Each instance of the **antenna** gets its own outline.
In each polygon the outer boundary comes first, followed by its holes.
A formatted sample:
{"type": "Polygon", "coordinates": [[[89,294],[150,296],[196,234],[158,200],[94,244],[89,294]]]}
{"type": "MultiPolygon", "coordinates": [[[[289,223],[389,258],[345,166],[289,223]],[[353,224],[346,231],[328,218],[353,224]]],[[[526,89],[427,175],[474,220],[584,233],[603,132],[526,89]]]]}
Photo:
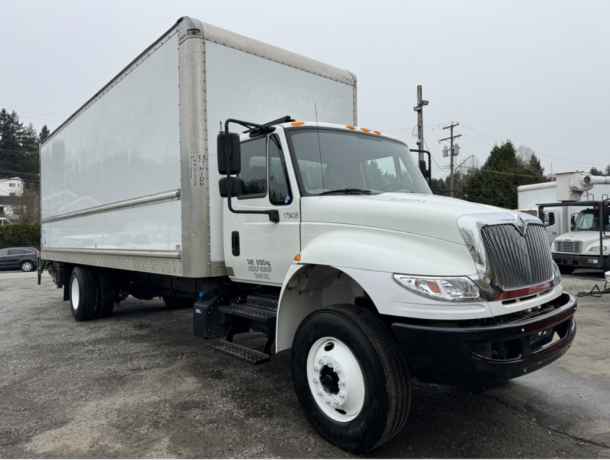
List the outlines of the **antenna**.
{"type": "Polygon", "coordinates": [[[318,142],[318,146],[320,162],[321,177],[322,183],[322,189],[325,190],[324,183],[324,172],[322,166],[322,159],[321,146],[319,132],[319,125],[317,111],[317,103],[314,103],[315,114],[316,120],[316,126],[318,142]]]}

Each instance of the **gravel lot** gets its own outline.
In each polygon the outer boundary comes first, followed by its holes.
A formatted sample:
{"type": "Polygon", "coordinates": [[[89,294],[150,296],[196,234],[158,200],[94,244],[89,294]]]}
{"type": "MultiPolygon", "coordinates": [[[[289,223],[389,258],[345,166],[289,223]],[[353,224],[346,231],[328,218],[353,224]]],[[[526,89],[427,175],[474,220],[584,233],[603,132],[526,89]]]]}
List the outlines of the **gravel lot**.
{"type": "MultiPolygon", "coordinates": [[[[229,457],[350,458],[355,457],[329,445],[316,435],[301,412],[293,390],[287,351],[273,357],[269,364],[253,367],[212,351],[192,335],[191,311],[165,309],[162,301],[144,302],[129,298],[107,319],[81,323],[73,321],[68,304],[45,273],[41,287],[36,285],[36,274],[0,272],[0,458],[224,458],[229,457]]],[[[537,372],[496,386],[452,387],[415,383],[411,415],[405,429],[395,440],[366,456],[370,458],[519,458],[523,457],[610,458],[610,294],[600,298],[586,297],[579,298],[578,333],[572,349],[557,362],[537,372]]],[[[563,279],[568,292],[588,291],[596,284],[603,289],[604,280],[599,272],[578,272],[563,279]]],[[[244,342],[261,342],[258,337],[248,336],[244,342]]]]}

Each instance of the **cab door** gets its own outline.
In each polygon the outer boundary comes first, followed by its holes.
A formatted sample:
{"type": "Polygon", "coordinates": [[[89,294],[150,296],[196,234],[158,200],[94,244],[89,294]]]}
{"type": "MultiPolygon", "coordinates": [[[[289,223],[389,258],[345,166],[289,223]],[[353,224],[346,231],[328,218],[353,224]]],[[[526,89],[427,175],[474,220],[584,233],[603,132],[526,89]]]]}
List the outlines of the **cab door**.
{"type": "Polygon", "coordinates": [[[298,189],[283,135],[279,132],[241,142],[241,172],[239,176],[242,186],[241,196],[232,199],[232,205],[235,211],[255,211],[278,210],[279,222],[272,222],[268,214],[246,214],[234,213],[226,208],[224,212],[225,220],[225,254],[230,257],[234,280],[281,286],[287,270],[300,250],[300,218],[298,189]]]}
{"type": "Polygon", "coordinates": [[[551,245],[552,245],[554,240],[561,234],[559,222],[556,218],[556,213],[553,211],[549,211],[545,213],[544,220],[545,218],[547,236],[551,245]]]}

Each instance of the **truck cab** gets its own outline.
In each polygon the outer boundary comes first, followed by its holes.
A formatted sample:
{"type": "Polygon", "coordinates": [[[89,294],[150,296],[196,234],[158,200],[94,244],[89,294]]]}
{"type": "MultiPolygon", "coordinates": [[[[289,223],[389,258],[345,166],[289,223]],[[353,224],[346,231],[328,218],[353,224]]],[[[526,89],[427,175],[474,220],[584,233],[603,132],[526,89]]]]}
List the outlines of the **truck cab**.
{"type": "Polygon", "coordinates": [[[607,201],[596,203],[591,207],[583,210],[578,213],[573,221],[572,230],[555,239],[552,248],[553,258],[558,265],[562,273],[570,273],[577,268],[587,268],[602,269],[606,272],[610,270],[610,212],[607,201]]]}

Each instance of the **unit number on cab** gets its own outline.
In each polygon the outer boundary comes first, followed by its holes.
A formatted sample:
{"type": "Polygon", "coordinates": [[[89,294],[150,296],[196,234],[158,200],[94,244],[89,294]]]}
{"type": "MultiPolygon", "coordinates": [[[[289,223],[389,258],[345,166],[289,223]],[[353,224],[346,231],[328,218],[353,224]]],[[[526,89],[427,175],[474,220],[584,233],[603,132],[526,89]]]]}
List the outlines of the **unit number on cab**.
{"type": "Polygon", "coordinates": [[[283,215],[283,219],[286,220],[298,220],[299,218],[299,213],[297,212],[284,212],[283,215]]]}

